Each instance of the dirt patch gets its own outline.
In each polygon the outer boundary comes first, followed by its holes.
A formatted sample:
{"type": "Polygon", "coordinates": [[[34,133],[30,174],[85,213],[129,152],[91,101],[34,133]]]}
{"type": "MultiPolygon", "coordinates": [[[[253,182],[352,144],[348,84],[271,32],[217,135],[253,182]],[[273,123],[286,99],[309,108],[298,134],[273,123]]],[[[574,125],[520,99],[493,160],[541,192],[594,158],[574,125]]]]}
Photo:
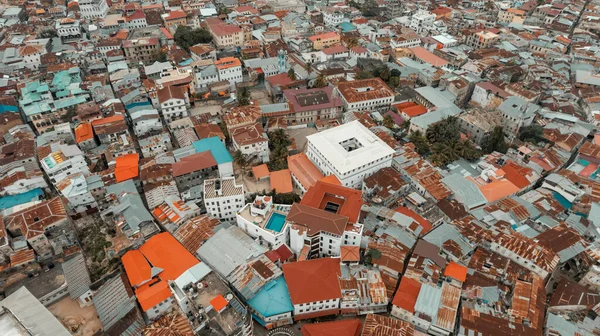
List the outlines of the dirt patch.
{"type": "Polygon", "coordinates": [[[307,141],[306,137],[313,134],[317,133],[317,132],[316,128],[308,127],[306,128],[294,129],[290,129],[286,130],[287,135],[288,133],[289,138],[295,140],[298,152],[304,152],[305,150],[306,145],[307,141]]]}
{"type": "Polygon", "coordinates": [[[74,301],[69,297],[65,297],[65,298],[48,307],[48,309],[74,336],[92,336],[103,327],[98,317],[97,312],[94,306],[84,307],[80,307],[78,301],[74,301]]]}

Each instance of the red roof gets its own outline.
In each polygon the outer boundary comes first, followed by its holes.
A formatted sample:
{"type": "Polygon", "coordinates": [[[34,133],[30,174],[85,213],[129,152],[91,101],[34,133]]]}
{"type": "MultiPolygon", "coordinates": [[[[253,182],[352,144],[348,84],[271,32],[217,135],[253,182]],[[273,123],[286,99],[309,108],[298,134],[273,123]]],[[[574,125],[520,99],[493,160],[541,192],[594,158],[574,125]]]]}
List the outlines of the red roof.
{"type": "Polygon", "coordinates": [[[174,11],[170,12],[168,16],[164,18],[167,20],[171,20],[184,18],[187,16],[185,12],[178,10],[176,11],[174,11]]]}
{"type": "Polygon", "coordinates": [[[361,329],[361,323],[359,319],[348,319],[350,320],[345,320],[325,322],[309,324],[304,324],[302,327],[301,332],[303,336],[359,336],[361,329]]]}
{"type": "Polygon", "coordinates": [[[252,167],[252,171],[255,178],[258,179],[259,179],[270,176],[269,175],[269,170],[267,165],[265,164],[263,164],[258,166],[252,167]]]}
{"type": "Polygon", "coordinates": [[[593,173],[598,169],[599,165],[590,163],[584,169],[579,172],[579,175],[585,177],[590,177],[592,173],[593,173]]]}
{"type": "Polygon", "coordinates": [[[139,154],[127,154],[116,158],[115,176],[118,183],[120,182],[137,177],[138,176],[139,160],[139,154]]]}
{"type": "Polygon", "coordinates": [[[173,176],[177,177],[193,172],[212,167],[217,166],[217,163],[214,158],[210,151],[205,151],[191,155],[181,158],[181,160],[177,162],[173,163],[172,167],[173,171],[173,176]]]}
{"type": "Polygon", "coordinates": [[[504,177],[519,188],[522,189],[527,187],[532,183],[527,179],[526,175],[530,174],[533,171],[529,168],[523,167],[517,164],[512,161],[508,161],[506,165],[501,168],[505,172],[504,177]]]}
{"type": "Polygon", "coordinates": [[[411,278],[403,277],[392,301],[393,305],[401,308],[411,313],[414,313],[414,307],[421,289],[421,283],[411,278]]]}
{"type": "Polygon", "coordinates": [[[136,296],[139,303],[143,310],[143,311],[147,311],[158,304],[169,298],[172,294],[170,289],[168,283],[164,281],[156,280],[157,281],[147,283],[140,287],[135,290],[136,296]]]}
{"type": "Polygon", "coordinates": [[[337,214],[348,218],[350,222],[355,223],[357,222],[360,214],[360,210],[363,203],[361,191],[339,185],[332,184],[321,181],[317,181],[306,193],[301,200],[300,204],[315,208],[322,209],[329,203],[333,203],[339,205],[337,214]]]}
{"type": "Polygon", "coordinates": [[[418,58],[424,62],[425,62],[437,67],[441,67],[447,65],[448,61],[445,60],[428,51],[428,50],[422,47],[418,46],[416,47],[409,48],[414,54],[416,58],[418,58]]]}
{"type": "Polygon", "coordinates": [[[342,297],[341,291],[338,279],[341,275],[339,258],[320,258],[310,260],[287,263],[282,266],[283,271],[290,295],[293,304],[297,304],[314,302],[333,299],[338,299],[342,297]]]}
{"type": "Polygon", "coordinates": [[[187,270],[200,262],[195,257],[169,233],[165,232],[153,236],[144,243],[140,248],[140,250],[153,266],[163,269],[160,275],[161,279],[166,280],[174,280],[187,270]]]}
{"type": "Polygon", "coordinates": [[[466,279],[468,268],[454,262],[450,262],[446,267],[444,274],[444,275],[452,278],[457,280],[463,283],[466,279]]]}
{"type": "Polygon", "coordinates": [[[92,126],[97,126],[102,125],[113,122],[117,121],[124,120],[124,116],[122,115],[117,115],[119,114],[112,116],[104,118],[98,119],[96,119],[91,122],[92,126]]]}
{"type": "Polygon", "coordinates": [[[421,233],[421,234],[425,234],[426,233],[432,229],[432,224],[427,220],[415,212],[405,207],[399,206],[401,207],[396,208],[395,211],[404,215],[410,217],[416,221],[423,229],[421,233]]]}
{"type": "Polygon", "coordinates": [[[265,252],[265,256],[267,256],[270,260],[274,262],[281,261],[286,261],[289,259],[293,256],[293,252],[284,244],[282,244],[276,249],[265,252]]]}
{"type": "Polygon", "coordinates": [[[411,117],[415,117],[426,113],[427,112],[427,108],[421,105],[416,105],[416,106],[405,108],[400,111],[411,117]]]}
{"type": "Polygon", "coordinates": [[[328,48],[323,49],[322,52],[328,55],[335,55],[333,54],[348,52],[348,49],[344,46],[340,45],[336,45],[328,48]]]}

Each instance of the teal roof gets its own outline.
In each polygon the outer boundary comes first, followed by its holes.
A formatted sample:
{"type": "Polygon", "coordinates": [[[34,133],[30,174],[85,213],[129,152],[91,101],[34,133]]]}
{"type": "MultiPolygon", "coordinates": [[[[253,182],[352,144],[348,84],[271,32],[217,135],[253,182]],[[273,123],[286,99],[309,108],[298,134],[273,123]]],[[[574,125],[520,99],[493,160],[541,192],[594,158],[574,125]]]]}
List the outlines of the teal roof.
{"type": "Polygon", "coordinates": [[[58,100],[60,101],[55,101],[54,104],[55,109],[60,109],[84,103],[87,101],[86,96],[81,96],[77,97],[71,97],[66,99],[58,100]]]}
{"type": "Polygon", "coordinates": [[[233,160],[230,154],[220,139],[221,138],[214,136],[216,137],[207,138],[199,140],[193,143],[193,146],[196,152],[197,153],[204,152],[210,150],[217,164],[232,162],[233,160]]]}
{"type": "Polygon", "coordinates": [[[343,32],[348,32],[353,31],[357,29],[354,25],[348,22],[344,22],[340,24],[339,27],[343,32]]]}
{"type": "Polygon", "coordinates": [[[12,207],[30,202],[35,200],[39,200],[43,194],[42,190],[41,188],[37,188],[21,194],[5,196],[0,198],[0,210],[8,209],[12,207]]]}
{"type": "Polygon", "coordinates": [[[268,317],[293,311],[293,307],[287,285],[283,276],[281,276],[276,279],[266,284],[252,299],[248,300],[248,304],[257,312],[264,317],[268,317]]]}
{"type": "Polygon", "coordinates": [[[9,112],[17,112],[19,111],[17,107],[16,106],[8,105],[0,105],[0,113],[9,112]]]}

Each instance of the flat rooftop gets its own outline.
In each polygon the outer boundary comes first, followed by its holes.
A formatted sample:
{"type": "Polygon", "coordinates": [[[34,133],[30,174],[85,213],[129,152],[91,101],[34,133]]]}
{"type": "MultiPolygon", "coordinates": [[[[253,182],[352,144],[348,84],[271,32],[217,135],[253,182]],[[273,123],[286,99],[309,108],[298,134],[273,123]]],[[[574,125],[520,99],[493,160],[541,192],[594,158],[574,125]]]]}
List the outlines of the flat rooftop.
{"type": "Polygon", "coordinates": [[[329,160],[329,164],[336,168],[340,174],[347,173],[366,164],[385,158],[394,154],[394,150],[368,129],[358,121],[354,121],[308,136],[307,137],[309,144],[313,146],[321,155],[329,160]]]}
{"type": "MultiPolygon", "coordinates": [[[[255,216],[250,213],[251,204],[246,205],[238,214],[248,221],[258,226],[263,229],[266,229],[266,226],[269,222],[269,220],[273,214],[273,213],[277,213],[287,217],[287,214],[279,211],[272,209],[267,213],[265,217],[259,215],[255,216]]],[[[278,233],[282,231],[278,231],[278,233]]]]}

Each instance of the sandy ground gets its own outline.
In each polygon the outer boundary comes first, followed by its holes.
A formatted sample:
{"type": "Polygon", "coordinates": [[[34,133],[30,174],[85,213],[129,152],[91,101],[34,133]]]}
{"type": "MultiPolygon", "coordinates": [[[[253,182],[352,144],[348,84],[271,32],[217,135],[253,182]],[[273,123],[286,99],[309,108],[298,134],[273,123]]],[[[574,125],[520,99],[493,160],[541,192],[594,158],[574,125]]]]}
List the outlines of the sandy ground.
{"type": "Polygon", "coordinates": [[[307,136],[317,133],[317,132],[316,128],[308,127],[309,128],[294,129],[290,129],[286,130],[287,133],[290,139],[294,139],[296,143],[298,152],[304,152],[307,140],[306,139],[307,136]]]}
{"type": "Polygon", "coordinates": [[[49,311],[71,331],[74,336],[89,336],[93,335],[102,328],[101,323],[97,315],[97,311],[93,305],[88,307],[81,308],[78,302],[73,300],[68,296],[48,307],[49,311]],[[70,327],[75,325],[78,326],[78,330],[74,333],[70,327]]]}
{"type": "Polygon", "coordinates": [[[252,99],[256,99],[258,101],[259,105],[263,105],[272,104],[271,100],[270,100],[266,91],[267,90],[251,90],[250,93],[251,93],[251,97],[252,99]]]}

